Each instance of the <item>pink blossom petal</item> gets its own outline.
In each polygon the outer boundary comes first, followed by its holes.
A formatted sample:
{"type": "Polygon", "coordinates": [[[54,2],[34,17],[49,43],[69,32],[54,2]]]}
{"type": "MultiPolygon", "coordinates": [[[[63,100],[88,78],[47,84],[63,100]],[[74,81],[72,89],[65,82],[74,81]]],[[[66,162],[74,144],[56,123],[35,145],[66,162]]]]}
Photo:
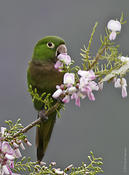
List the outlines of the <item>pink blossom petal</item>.
{"type": "Polygon", "coordinates": [[[75,82],[75,77],[74,73],[65,73],[64,76],[63,83],[66,84],[74,84],[75,82]]]}
{"type": "Polygon", "coordinates": [[[10,174],[10,172],[7,166],[8,165],[3,165],[2,168],[2,172],[4,174],[2,175],[7,174],[5,175],[10,174]]]}
{"type": "Polygon", "coordinates": [[[67,56],[67,53],[63,53],[62,55],[61,53],[58,57],[59,60],[62,61],[67,65],[69,65],[71,62],[71,58],[68,54],[67,56]]]}
{"type": "Polygon", "coordinates": [[[121,86],[121,82],[120,78],[116,79],[115,78],[115,82],[114,87],[116,88],[120,88],[121,86]]]}
{"type": "Polygon", "coordinates": [[[76,96],[75,101],[76,106],[80,107],[80,97],[78,96],[76,96]]]}
{"type": "Polygon", "coordinates": [[[5,154],[5,158],[9,159],[10,160],[14,160],[15,158],[13,155],[9,154],[5,154]]]}
{"type": "Polygon", "coordinates": [[[68,90],[69,93],[72,94],[77,91],[77,88],[72,86],[73,87],[69,87],[68,90]]]}
{"type": "Polygon", "coordinates": [[[14,167],[14,161],[10,161],[10,168],[13,169],[14,167]]]}
{"type": "Polygon", "coordinates": [[[127,83],[125,78],[122,78],[121,81],[121,85],[123,86],[127,86],[127,83]]]}
{"type": "Polygon", "coordinates": [[[94,80],[96,77],[94,72],[92,71],[94,70],[89,70],[90,76],[90,80],[94,80]]]}
{"type": "Polygon", "coordinates": [[[109,37],[110,40],[115,40],[116,36],[116,32],[114,31],[112,31],[109,37]]]}
{"type": "Polygon", "coordinates": [[[13,142],[13,146],[16,148],[20,147],[19,146],[16,142],[13,142]]]}
{"type": "Polygon", "coordinates": [[[71,99],[76,99],[77,94],[75,93],[74,92],[71,96],[71,99]]]}
{"type": "Polygon", "coordinates": [[[67,103],[69,103],[70,99],[70,97],[71,96],[67,95],[63,98],[62,102],[67,103]]]}
{"type": "Polygon", "coordinates": [[[103,90],[103,82],[99,82],[101,83],[98,83],[98,86],[100,90],[103,90]]]}
{"type": "Polygon", "coordinates": [[[16,158],[18,158],[22,157],[20,150],[18,148],[14,150],[16,151],[15,152],[16,158]]]}
{"type": "Polygon", "coordinates": [[[14,154],[14,151],[11,147],[8,142],[4,141],[2,144],[2,148],[1,149],[3,153],[14,154]]]}
{"type": "Polygon", "coordinates": [[[5,127],[1,127],[1,133],[3,137],[6,129],[5,127]]]}
{"type": "Polygon", "coordinates": [[[89,80],[94,80],[96,77],[94,72],[93,71],[93,70],[88,71],[80,70],[79,69],[78,74],[82,77],[84,77],[88,79],[89,80]]]}
{"type": "Polygon", "coordinates": [[[125,86],[123,86],[122,89],[122,96],[123,98],[127,97],[127,91],[125,86]]]}
{"type": "Polygon", "coordinates": [[[20,146],[22,150],[25,150],[25,148],[22,142],[21,144],[20,142],[20,146]]]}
{"type": "Polygon", "coordinates": [[[99,88],[96,82],[95,81],[91,81],[90,80],[89,85],[92,90],[96,90],[97,92],[99,89],[99,88]]]}
{"type": "Polygon", "coordinates": [[[58,60],[55,65],[54,64],[55,69],[59,69],[59,68],[63,67],[63,63],[58,60]]]}
{"type": "Polygon", "coordinates": [[[95,98],[93,93],[92,92],[87,94],[89,99],[89,100],[94,101],[95,101],[95,98]]]}

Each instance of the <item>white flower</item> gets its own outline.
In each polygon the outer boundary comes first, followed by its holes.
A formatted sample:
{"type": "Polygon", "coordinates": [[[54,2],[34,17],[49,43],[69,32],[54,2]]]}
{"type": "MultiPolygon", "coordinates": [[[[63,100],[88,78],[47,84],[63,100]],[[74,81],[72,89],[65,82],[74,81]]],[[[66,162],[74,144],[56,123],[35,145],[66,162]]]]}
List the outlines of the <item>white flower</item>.
{"type": "Polygon", "coordinates": [[[57,98],[61,95],[63,91],[61,89],[57,89],[52,96],[52,97],[56,99],[57,98]]]}
{"type": "Polygon", "coordinates": [[[64,171],[62,171],[59,169],[54,169],[54,172],[59,175],[65,174],[64,173],[64,171]]]}
{"type": "Polygon", "coordinates": [[[107,28],[112,31],[116,32],[117,31],[121,31],[121,23],[119,21],[115,20],[110,20],[107,25],[107,28]]]}
{"type": "Polygon", "coordinates": [[[128,63],[123,65],[118,69],[116,69],[112,71],[103,78],[100,82],[101,83],[105,81],[107,81],[113,78],[117,75],[124,75],[129,68],[129,62],[126,62],[128,63]]]}
{"type": "Polygon", "coordinates": [[[78,74],[82,77],[84,77],[88,79],[89,80],[94,80],[95,78],[95,72],[94,74],[93,70],[88,71],[80,70],[79,69],[78,74]]]}
{"type": "Polygon", "coordinates": [[[127,93],[126,86],[127,88],[127,83],[125,78],[120,79],[121,78],[116,79],[115,82],[114,87],[117,88],[122,88],[122,96],[123,98],[127,97],[127,93]]]}
{"type": "Polygon", "coordinates": [[[103,88],[103,82],[99,82],[98,85],[99,89],[102,90],[103,88]]]}
{"type": "Polygon", "coordinates": [[[1,132],[3,138],[6,128],[5,127],[1,127],[1,132]]]}
{"type": "Polygon", "coordinates": [[[77,91],[77,88],[72,86],[73,87],[68,88],[68,92],[71,94],[77,91]]]}
{"type": "Polygon", "coordinates": [[[21,149],[24,150],[25,150],[25,148],[22,142],[20,144],[21,149]]]}
{"type": "Polygon", "coordinates": [[[116,32],[119,31],[121,31],[121,23],[119,21],[115,20],[110,20],[107,25],[107,27],[110,31],[111,29],[111,33],[109,37],[110,40],[115,40],[116,36],[116,32]]]}
{"type": "Polygon", "coordinates": [[[129,57],[120,56],[122,57],[118,58],[123,62],[129,62],[129,57]]]}
{"type": "Polygon", "coordinates": [[[3,165],[2,168],[2,173],[3,175],[6,174],[10,174],[10,172],[7,166],[8,165],[3,165]]]}
{"type": "Polygon", "coordinates": [[[76,83],[75,82],[75,77],[74,73],[65,73],[64,76],[63,83],[69,85],[76,83]]]}
{"type": "Polygon", "coordinates": [[[18,158],[22,157],[20,150],[17,148],[16,147],[15,152],[16,158],[18,158]]]}

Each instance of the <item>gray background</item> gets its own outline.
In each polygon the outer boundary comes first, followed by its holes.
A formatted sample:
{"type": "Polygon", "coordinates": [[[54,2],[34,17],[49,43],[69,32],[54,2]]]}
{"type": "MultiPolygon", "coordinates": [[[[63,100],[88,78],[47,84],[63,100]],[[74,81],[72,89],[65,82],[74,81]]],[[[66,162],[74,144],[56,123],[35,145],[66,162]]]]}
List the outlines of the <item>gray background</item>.
{"type": "MultiPolygon", "coordinates": [[[[94,43],[91,51],[95,54],[99,44],[98,40],[100,34],[104,34],[104,28],[108,20],[112,18],[119,18],[123,10],[128,23],[122,27],[122,31],[116,42],[121,44],[121,50],[125,56],[129,53],[129,19],[128,15],[129,5],[129,0],[50,0],[0,0],[0,108],[1,126],[4,126],[4,119],[10,119],[14,121],[18,118],[21,117],[23,125],[25,125],[36,118],[37,112],[34,110],[31,99],[27,91],[26,78],[26,70],[35,44],[38,40],[47,35],[58,35],[65,39],[68,48],[68,52],[79,65],[81,61],[80,50],[85,43],[87,45],[93,25],[96,21],[100,22],[94,37],[94,43]]],[[[76,107],[73,102],[66,106],[66,110],[62,112],[62,118],[57,120],[50,143],[43,161],[49,162],[53,160],[56,161],[58,166],[64,167],[71,163],[75,165],[79,165],[81,161],[86,161],[91,149],[94,152],[96,156],[102,156],[104,159],[104,165],[103,167],[105,175],[116,175],[129,174],[129,117],[128,113],[129,107],[129,98],[125,99],[121,98],[121,89],[114,89],[112,84],[108,84],[102,92],[96,93],[96,102],[91,102],[87,100],[82,101],[80,108],[76,107]]],[[[26,154],[32,157],[32,160],[36,160],[35,153],[35,146],[34,142],[35,134],[35,127],[31,130],[27,134],[33,145],[31,148],[26,149],[26,154]]],[[[129,84],[129,79],[127,76],[128,82],[129,84]]]]}

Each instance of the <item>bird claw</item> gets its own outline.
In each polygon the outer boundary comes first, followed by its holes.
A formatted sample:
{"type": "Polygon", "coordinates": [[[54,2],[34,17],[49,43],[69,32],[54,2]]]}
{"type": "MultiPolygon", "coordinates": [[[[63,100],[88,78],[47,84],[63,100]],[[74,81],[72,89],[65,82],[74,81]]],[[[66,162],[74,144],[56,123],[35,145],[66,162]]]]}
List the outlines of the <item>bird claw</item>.
{"type": "Polygon", "coordinates": [[[45,112],[46,111],[42,110],[38,112],[38,116],[40,117],[42,121],[44,121],[48,120],[48,118],[45,114],[45,112]]]}

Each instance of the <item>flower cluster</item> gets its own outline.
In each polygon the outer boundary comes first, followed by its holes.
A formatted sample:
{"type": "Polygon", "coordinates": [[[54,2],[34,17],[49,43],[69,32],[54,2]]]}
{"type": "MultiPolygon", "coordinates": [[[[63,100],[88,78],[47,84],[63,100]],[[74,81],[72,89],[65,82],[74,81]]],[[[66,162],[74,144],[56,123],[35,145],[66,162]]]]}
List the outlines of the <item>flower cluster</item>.
{"type": "Polygon", "coordinates": [[[74,99],[77,106],[80,106],[80,98],[84,99],[84,98],[88,97],[90,99],[88,100],[94,101],[95,99],[94,95],[92,91],[94,90],[98,91],[99,89],[99,87],[95,81],[92,81],[96,79],[96,77],[93,71],[91,70],[88,71],[80,70],[79,69],[77,78],[75,78],[75,74],[73,73],[65,73],[64,75],[63,84],[59,85],[57,85],[57,89],[53,95],[53,98],[57,98],[62,97],[62,102],[67,103],[69,103],[70,99],[74,99]]]}
{"type": "MultiPolygon", "coordinates": [[[[96,76],[95,73],[94,69],[91,68],[87,70],[83,70],[79,69],[76,73],[71,72],[68,68],[71,64],[71,60],[70,56],[65,53],[63,53],[58,56],[58,60],[55,65],[55,68],[61,71],[65,69],[63,68],[67,68],[64,70],[68,70],[68,72],[64,71],[65,72],[63,80],[63,84],[55,86],[57,90],[56,90],[52,97],[56,99],[59,98],[65,103],[69,103],[70,100],[73,99],[75,100],[75,104],[80,107],[80,98],[84,99],[84,98],[88,97],[89,100],[94,101],[95,97],[93,93],[94,89],[95,91],[102,90],[103,88],[103,82],[108,81],[113,79],[115,89],[116,88],[122,88],[122,96],[123,98],[127,96],[127,92],[126,87],[127,87],[126,78],[122,78],[129,68],[129,57],[123,57],[125,56],[117,57],[118,62],[121,61],[121,66],[118,66],[118,68],[111,69],[102,79],[98,79],[99,75],[96,76]],[[98,82],[96,81],[99,80],[98,82]]],[[[115,40],[118,33],[116,33],[121,31],[121,27],[122,19],[121,17],[120,23],[118,20],[110,20],[107,25],[107,28],[109,32],[107,35],[108,43],[111,43],[111,40],[115,40]]],[[[87,63],[90,64],[90,62],[87,63]]]]}
{"type": "Polygon", "coordinates": [[[57,70],[62,71],[64,67],[65,66],[69,66],[71,63],[71,58],[68,54],[67,56],[67,53],[63,53],[58,55],[58,59],[55,65],[55,69],[59,69],[57,70]]]}
{"type": "MultiPolygon", "coordinates": [[[[0,144],[0,174],[3,175],[7,174],[16,175],[14,172],[13,174],[11,169],[15,168],[14,167],[14,160],[18,158],[22,157],[21,153],[19,149],[20,146],[24,151],[25,149],[25,148],[21,140],[16,140],[16,138],[14,142],[14,140],[11,140],[11,142],[6,141],[5,137],[9,135],[10,134],[6,133],[6,129],[5,127],[1,127],[1,131],[0,144]]],[[[25,141],[27,144],[27,145],[31,146],[31,144],[26,138],[25,141]]]]}
{"type": "Polygon", "coordinates": [[[129,57],[126,57],[122,56],[117,59],[119,59],[124,63],[119,69],[115,69],[112,71],[101,80],[101,82],[108,81],[111,79],[113,79],[115,89],[116,88],[122,88],[122,96],[123,98],[127,97],[127,91],[126,86],[127,88],[127,83],[125,78],[122,78],[126,73],[128,71],[129,67],[129,57]],[[117,77],[120,76],[120,78],[117,77]]]}

